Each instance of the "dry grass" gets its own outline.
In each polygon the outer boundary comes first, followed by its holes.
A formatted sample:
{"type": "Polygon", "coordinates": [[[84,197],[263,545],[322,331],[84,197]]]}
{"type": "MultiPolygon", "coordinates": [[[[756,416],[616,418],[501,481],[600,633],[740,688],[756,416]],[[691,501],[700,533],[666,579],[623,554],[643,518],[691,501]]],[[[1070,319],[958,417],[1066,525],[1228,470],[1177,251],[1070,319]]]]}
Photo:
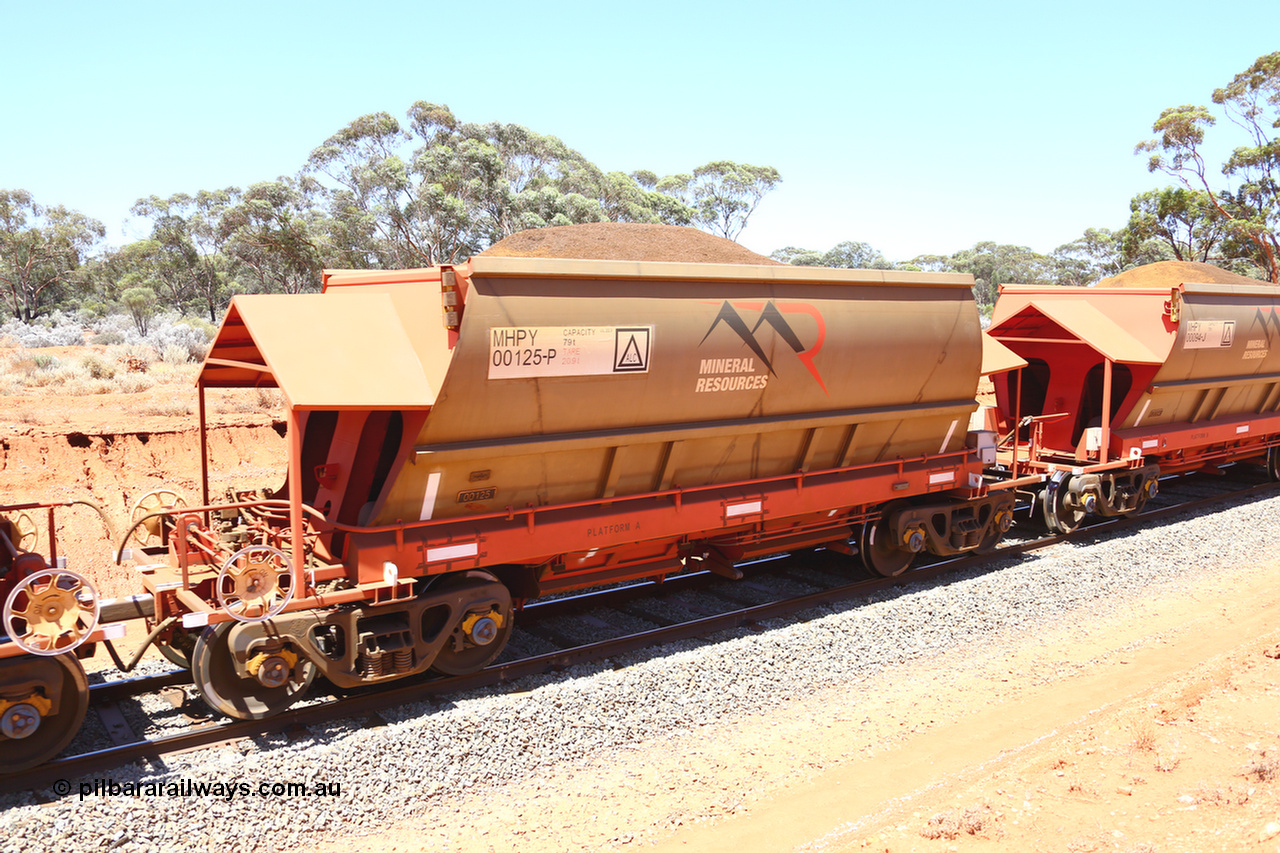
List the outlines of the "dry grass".
{"type": "Polygon", "coordinates": [[[127,373],[116,379],[116,385],[119,393],[130,394],[139,393],[152,387],[156,384],[155,379],[146,374],[138,373],[127,373]]]}
{"type": "Polygon", "coordinates": [[[285,402],[283,393],[276,389],[260,388],[257,391],[257,405],[260,410],[267,411],[283,411],[285,407],[285,402]]]}
{"type": "Polygon", "coordinates": [[[1280,759],[1275,755],[1264,752],[1262,756],[1255,759],[1245,766],[1243,775],[1252,780],[1260,782],[1268,782],[1280,777],[1280,759]]]}
{"type": "Polygon", "coordinates": [[[1156,737],[1153,729],[1150,724],[1143,724],[1135,731],[1131,746],[1134,751],[1141,752],[1154,752],[1156,745],[1156,737]]]}
{"type": "Polygon", "coordinates": [[[952,840],[964,835],[991,837],[995,829],[996,816],[990,805],[985,803],[980,806],[962,809],[953,809],[933,816],[920,833],[924,838],[931,840],[945,839],[952,840]]]}
{"type": "Polygon", "coordinates": [[[1085,787],[1078,777],[1073,775],[1068,782],[1067,789],[1069,793],[1082,794],[1091,794],[1094,793],[1085,787]]]}
{"type": "Polygon", "coordinates": [[[119,393],[134,394],[163,383],[193,383],[199,365],[189,362],[185,348],[168,347],[160,360],[148,346],[122,346],[61,348],[59,354],[29,350],[19,346],[0,348],[0,395],[20,394],[37,387],[51,393],[72,396],[119,393]]]}
{"type": "Polygon", "coordinates": [[[218,400],[213,406],[215,411],[223,413],[245,413],[249,414],[261,412],[278,415],[283,415],[285,408],[284,396],[279,390],[271,388],[258,388],[253,395],[241,392],[227,395],[218,400]]]}
{"type": "Polygon", "coordinates": [[[141,405],[131,406],[126,409],[132,414],[149,417],[182,417],[191,416],[194,412],[192,404],[188,400],[174,399],[156,400],[141,405]]]}
{"type": "Polygon", "coordinates": [[[1239,790],[1230,785],[1224,786],[1201,782],[1197,788],[1191,795],[1197,804],[1222,806],[1227,805],[1242,805],[1248,802],[1249,797],[1248,792],[1239,790]]]}

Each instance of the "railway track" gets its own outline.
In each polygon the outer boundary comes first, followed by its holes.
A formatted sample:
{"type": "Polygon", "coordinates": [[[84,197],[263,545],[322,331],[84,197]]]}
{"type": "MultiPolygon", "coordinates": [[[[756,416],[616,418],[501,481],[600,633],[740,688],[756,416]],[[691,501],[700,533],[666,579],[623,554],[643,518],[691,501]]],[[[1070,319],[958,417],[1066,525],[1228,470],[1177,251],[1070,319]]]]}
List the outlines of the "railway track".
{"type": "Polygon", "coordinates": [[[743,581],[730,581],[707,572],[689,573],[658,583],[636,583],[533,603],[521,613],[519,628],[504,656],[485,670],[469,676],[409,679],[390,687],[366,689],[296,707],[261,721],[199,721],[177,733],[143,738],[134,733],[120,707],[144,694],[190,684],[190,673],[178,670],[90,686],[91,704],[114,744],[58,759],[14,777],[0,777],[0,794],[27,790],[41,794],[57,781],[81,778],[139,760],[159,762],[167,755],[275,733],[298,735],[315,726],[340,719],[359,719],[371,727],[384,723],[378,712],[413,702],[488,686],[514,683],[531,676],[683,640],[704,639],[719,632],[758,625],[838,601],[861,597],[891,587],[932,580],[956,571],[1043,548],[1065,540],[1083,540],[1276,488],[1251,469],[1243,467],[1227,477],[1236,487],[1224,492],[1224,477],[1195,474],[1172,479],[1141,516],[1097,522],[1067,534],[1007,542],[990,555],[972,555],[923,565],[897,578],[848,578],[848,558],[825,552],[765,560],[749,567],[743,581]],[[581,642],[576,632],[599,634],[615,626],[647,622],[655,626],[581,642]],[[661,602],[695,615],[662,625],[652,603],[661,602]],[[779,586],[793,591],[780,597],[775,593],[779,586]]]}

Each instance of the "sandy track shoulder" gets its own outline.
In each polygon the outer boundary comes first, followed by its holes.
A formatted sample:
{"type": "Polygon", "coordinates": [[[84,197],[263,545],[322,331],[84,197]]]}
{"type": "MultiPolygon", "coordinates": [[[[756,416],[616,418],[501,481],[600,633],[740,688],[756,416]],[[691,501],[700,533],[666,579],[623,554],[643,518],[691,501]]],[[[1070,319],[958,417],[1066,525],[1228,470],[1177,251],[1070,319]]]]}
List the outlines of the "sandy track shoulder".
{"type": "MultiPolygon", "coordinates": [[[[1226,576],[1111,614],[1080,613],[1055,633],[1028,640],[975,670],[952,672],[945,654],[885,678],[868,702],[829,690],[765,717],[734,719],[673,741],[656,731],[651,746],[592,766],[566,767],[520,786],[424,803],[422,819],[358,843],[370,853],[438,847],[452,851],[631,849],[740,853],[757,851],[1120,850],[1124,851],[1235,850],[1266,837],[1268,824],[1280,819],[1280,780],[1251,778],[1246,769],[1280,763],[1280,662],[1272,657],[1280,646],[1280,566],[1270,565],[1245,578],[1226,576]]],[[[322,850],[343,851],[353,842],[336,839],[322,850]]]]}

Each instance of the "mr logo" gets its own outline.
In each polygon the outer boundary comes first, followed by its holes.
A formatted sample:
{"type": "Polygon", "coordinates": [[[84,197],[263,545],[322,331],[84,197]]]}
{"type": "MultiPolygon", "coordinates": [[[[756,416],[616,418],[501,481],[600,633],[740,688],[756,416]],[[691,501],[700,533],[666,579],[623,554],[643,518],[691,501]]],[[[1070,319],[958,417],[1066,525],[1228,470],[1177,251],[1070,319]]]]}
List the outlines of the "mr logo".
{"type": "Polygon", "coordinates": [[[1280,318],[1275,305],[1264,308],[1257,308],[1250,328],[1260,325],[1267,341],[1271,342],[1274,334],[1280,331],[1280,318]]]}
{"type": "Polygon", "coordinates": [[[751,350],[761,361],[772,375],[778,375],[756,336],[756,332],[766,323],[792,349],[825,393],[829,394],[822,378],[814,363],[814,358],[821,349],[825,340],[825,323],[820,313],[813,306],[801,303],[740,303],[736,307],[726,300],[699,345],[703,344],[722,323],[730,328],[751,350]],[[784,317],[788,314],[803,314],[813,318],[817,324],[816,342],[807,349],[797,334],[784,317]],[[737,308],[747,311],[760,311],[759,316],[750,329],[737,308]]]}

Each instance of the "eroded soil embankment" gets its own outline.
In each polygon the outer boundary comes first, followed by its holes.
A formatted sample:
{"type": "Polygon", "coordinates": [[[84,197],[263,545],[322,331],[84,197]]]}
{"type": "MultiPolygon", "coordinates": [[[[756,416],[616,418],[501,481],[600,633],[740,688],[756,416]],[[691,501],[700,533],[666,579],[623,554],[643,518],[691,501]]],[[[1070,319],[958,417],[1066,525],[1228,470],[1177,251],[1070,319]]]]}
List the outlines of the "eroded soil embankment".
{"type": "MultiPolygon", "coordinates": [[[[129,571],[116,567],[111,556],[128,525],[134,505],[152,490],[170,488],[195,505],[200,497],[199,435],[195,430],[102,434],[75,432],[51,433],[35,428],[0,438],[0,504],[85,501],[101,507],[110,523],[111,533],[93,508],[81,504],[55,510],[58,555],[67,557],[67,567],[84,573],[98,586],[101,596],[112,597],[136,592],[129,571]]],[[[209,433],[211,500],[217,501],[228,488],[277,488],[284,480],[286,446],[280,430],[269,425],[211,427],[209,433]]],[[[41,511],[30,513],[41,533],[36,549],[48,557],[47,515],[41,511]]]]}

